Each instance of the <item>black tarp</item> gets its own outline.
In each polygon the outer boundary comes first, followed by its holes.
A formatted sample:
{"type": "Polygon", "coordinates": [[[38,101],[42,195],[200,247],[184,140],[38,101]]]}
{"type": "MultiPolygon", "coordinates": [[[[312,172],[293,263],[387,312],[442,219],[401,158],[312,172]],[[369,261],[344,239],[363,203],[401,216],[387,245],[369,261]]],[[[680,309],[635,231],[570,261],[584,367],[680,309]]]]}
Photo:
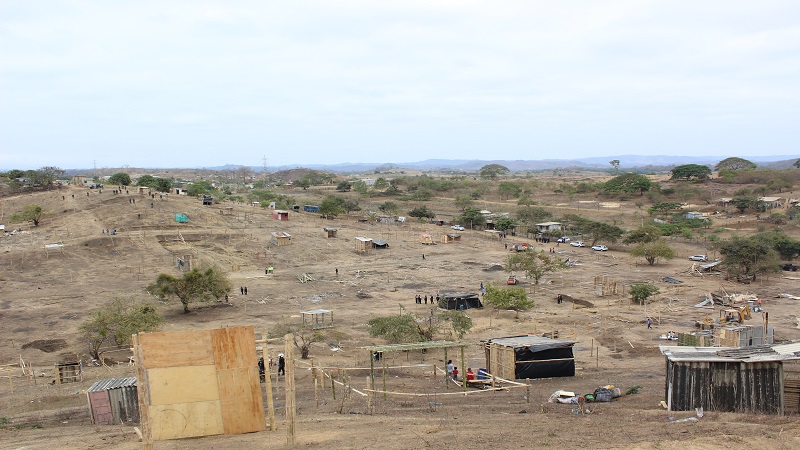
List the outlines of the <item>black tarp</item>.
{"type": "Polygon", "coordinates": [[[443,293],[440,298],[438,304],[440,308],[451,310],[464,310],[472,308],[482,308],[483,306],[477,293],[443,293]]]}
{"type": "Polygon", "coordinates": [[[534,346],[514,348],[516,362],[515,375],[517,379],[565,377],[575,375],[575,365],[573,353],[572,344],[568,344],[532,345],[534,346]]]}

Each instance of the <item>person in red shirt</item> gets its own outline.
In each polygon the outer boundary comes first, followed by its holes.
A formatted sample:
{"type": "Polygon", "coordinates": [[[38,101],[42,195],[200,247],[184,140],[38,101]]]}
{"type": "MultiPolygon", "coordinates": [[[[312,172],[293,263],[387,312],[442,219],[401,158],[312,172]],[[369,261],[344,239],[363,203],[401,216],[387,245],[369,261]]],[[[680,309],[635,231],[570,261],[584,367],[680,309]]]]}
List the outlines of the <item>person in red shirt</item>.
{"type": "Polygon", "coordinates": [[[458,371],[457,367],[454,367],[453,372],[453,379],[457,381],[458,379],[458,371]]]}
{"type": "Polygon", "coordinates": [[[471,368],[468,368],[466,373],[466,377],[467,381],[471,381],[475,379],[475,376],[471,368]]]}

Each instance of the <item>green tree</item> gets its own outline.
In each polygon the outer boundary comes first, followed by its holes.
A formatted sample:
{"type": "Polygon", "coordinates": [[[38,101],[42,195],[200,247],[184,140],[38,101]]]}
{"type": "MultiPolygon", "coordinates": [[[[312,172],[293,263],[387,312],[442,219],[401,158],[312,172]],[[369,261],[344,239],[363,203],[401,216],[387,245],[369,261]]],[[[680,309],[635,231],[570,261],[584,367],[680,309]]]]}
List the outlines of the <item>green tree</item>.
{"type": "Polygon", "coordinates": [[[485,286],[486,290],[483,300],[486,304],[496,309],[513,310],[517,312],[527,310],[533,307],[535,303],[534,300],[528,298],[527,294],[523,287],[500,287],[495,283],[489,283],[485,286]]]}
{"type": "Polygon", "coordinates": [[[609,164],[613,167],[615,174],[619,174],[620,162],[619,160],[615,159],[609,162],[609,164]]]}
{"type": "Polygon", "coordinates": [[[780,257],[767,240],[756,237],[741,237],[735,236],[730,239],[720,241],[717,245],[723,260],[723,265],[727,273],[728,278],[734,278],[738,281],[755,281],[758,276],[765,273],[779,271],[780,257]]]}
{"type": "Polygon", "coordinates": [[[382,337],[390,343],[406,343],[421,342],[433,340],[435,330],[432,321],[428,321],[421,319],[415,314],[402,314],[398,316],[375,317],[367,322],[370,334],[374,337],[382,337]]]}
{"type": "MultiPolygon", "coordinates": [[[[200,180],[189,185],[187,191],[189,196],[197,196],[207,194],[212,194],[216,192],[210,181],[200,180]]],[[[156,185],[158,186],[159,181],[156,181],[156,185]]]]}
{"type": "Polygon", "coordinates": [[[647,298],[659,293],[660,289],[656,286],[652,284],[648,283],[638,283],[630,286],[629,293],[634,301],[635,301],[639,304],[644,304],[647,298]]]}
{"type": "Polygon", "coordinates": [[[627,173],[616,176],[604,184],[604,191],[609,192],[618,193],[622,192],[634,194],[635,193],[643,196],[644,192],[648,191],[652,188],[653,184],[646,176],[633,173],[627,173]]]}
{"type": "Polygon", "coordinates": [[[342,206],[340,201],[338,201],[336,197],[332,196],[328,196],[320,203],[318,213],[325,217],[334,217],[340,215],[344,213],[344,209],[342,206]]]}
{"type": "Polygon", "coordinates": [[[456,196],[454,203],[456,207],[463,211],[464,210],[474,205],[474,201],[470,195],[464,194],[460,194],[456,196]]]}
{"type": "Polygon", "coordinates": [[[506,167],[499,164],[489,164],[485,165],[479,169],[479,173],[482,178],[486,178],[490,179],[494,181],[500,176],[508,173],[511,171],[506,167]]]}
{"type": "Polygon", "coordinates": [[[513,219],[506,217],[501,217],[495,221],[495,229],[500,231],[504,231],[513,229],[517,226],[513,219]]]}
{"type": "Polygon", "coordinates": [[[173,186],[173,182],[171,179],[165,178],[158,178],[155,187],[156,191],[161,192],[169,192],[171,191],[173,186]]]}
{"type": "Polygon", "coordinates": [[[311,180],[307,177],[305,177],[294,182],[293,185],[300,187],[304,190],[308,190],[308,189],[312,184],[311,180]]]}
{"type": "Polygon", "coordinates": [[[793,164],[794,167],[796,168],[800,168],[800,159],[797,159],[793,164]]]}
{"type": "Polygon", "coordinates": [[[119,185],[128,186],[131,184],[131,179],[130,175],[124,172],[114,173],[108,180],[108,183],[115,185],[119,185]]]}
{"type": "Polygon", "coordinates": [[[476,208],[468,207],[461,212],[455,219],[457,222],[469,227],[469,228],[473,228],[475,226],[481,226],[486,223],[486,219],[484,215],[476,208]]]}
{"type": "Polygon", "coordinates": [[[369,190],[369,186],[362,180],[357,180],[353,182],[352,183],[352,189],[358,193],[364,195],[362,194],[366,194],[369,190]]]}
{"type": "Polygon", "coordinates": [[[522,192],[522,187],[515,183],[511,182],[501,182],[498,187],[498,192],[503,200],[510,198],[514,198],[518,197],[522,192]]]}
{"type": "Polygon", "coordinates": [[[427,206],[423,205],[415,208],[408,212],[408,216],[419,218],[427,218],[431,219],[435,218],[435,214],[433,211],[429,210],[427,206]]]}
{"type": "Polygon", "coordinates": [[[218,300],[231,291],[232,287],[227,277],[216,268],[212,267],[204,271],[194,269],[179,278],[163,273],[158,276],[155,282],[146,288],[147,292],[163,300],[175,296],[181,301],[185,313],[189,313],[189,303],[196,301],[208,301],[214,299],[218,300]]]}
{"type": "Polygon", "coordinates": [[[714,169],[721,172],[726,171],[749,170],[754,169],[758,166],[749,160],[737,157],[729,157],[718,162],[714,169]]]}
{"type": "Polygon", "coordinates": [[[352,186],[352,182],[345,180],[343,180],[337,185],[336,190],[340,192],[346,192],[351,190],[352,186]]]}
{"type": "Polygon", "coordinates": [[[38,226],[40,222],[43,212],[42,207],[36,204],[30,204],[24,206],[22,210],[12,215],[11,218],[12,222],[33,222],[34,226],[38,226]]]}
{"type": "Polygon", "coordinates": [[[508,257],[505,266],[508,271],[521,271],[525,273],[526,277],[534,280],[534,285],[538,285],[542,277],[547,273],[561,269],[566,266],[563,260],[540,253],[531,251],[529,252],[514,253],[508,257]]]}
{"type": "Polygon", "coordinates": [[[30,179],[33,186],[41,186],[51,188],[53,187],[53,183],[64,176],[65,172],[64,170],[53,166],[46,166],[39,169],[27,172],[26,174],[30,179]]]}
{"type": "Polygon", "coordinates": [[[671,179],[676,180],[689,180],[693,178],[700,180],[706,180],[711,174],[711,170],[708,166],[695,164],[686,164],[675,167],[671,170],[672,175],[671,179]]]}
{"type": "Polygon", "coordinates": [[[747,196],[737,196],[732,198],[730,202],[740,213],[742,213],[749,208],[753,208],[757,205],[758,201],[757,197],[747,196]]]}
{"type": "Polygon", "coordinates": [[[456,310],[445,310],[438,313],[438,318],[440,322],[449,324],[451,330],[459,339],[463,339],[467,332],[471,330],[473,326],[473,322],[470,316],[468,316],[465,312],[456,310]]]}
{"type": "Polygon", "coordinates": [[[375,182],[373,186],[375,190],[382,190],[388,187],[389,185],[388,181],[384,178],[383,177],[379,177],[375,182]]]}
{"type": "Polygon", "coordinates": [[[151,175],[143,175],[137,179],[136,184],[138,186],[146,186],[148,187],[155,188],[157,184],[157,178],[151,175]]]}
{"type": "Polygon", "coordinates": [[[644,257],[647,261],[649,265],[654,265],[659,258],[668,259],[672,259],[676,256],[674,250],[662,238],[657,240],[648,242],[642,242],[636,245],[631,251],[631,256],[644,257]]]}
{"type": "Polygon", "coordinates": [[[399,206],[395,203],[390,201],[386,201],[388,202],[385,202],[379,206],[379,210],[387,214],[394,215],[399,211],[399,206]]]}
{"type": "Polygon", "coordinates": [[[129,344],[132,335],[141,332],[154,331],[164,320],[152,306],[135,302],[130,300],[114,299],[99,310],[91,314],[90,318],[83,322],[80,326],[81,335],[89,344],[91,353],[94,358],[100,359],[101,349],[104,344],[111,340],[117,345],[129,344]]]}
{"type": "Polygon", "coordinates": [[[590,241],[590,246],[595,245],[598,241],[602,241],[610,243],[615,243],[621,238],[625,231],[617,226],[595,221],[577,215],[569,214],[564,216],[566,221],[568,221],[574,232],[578,232],[586,236],[586,240],[590,241]]]}
{"type": "Polygon", "coordinates": [[[628,244],[649,243],[658,240],[662,235],[661,231],[658,227],[650,225],[645,225],[635,230],[629,231],[625,236],[623,243],[628,244]]]}
{"type": "Polygon", "coordinates": [[[792,238],[778,231],[755,235],[754,238],[766,243],[774,250],[778,253],[779,257],[783,260],[791,261],[800,256],[800,241],[792,238]]]}

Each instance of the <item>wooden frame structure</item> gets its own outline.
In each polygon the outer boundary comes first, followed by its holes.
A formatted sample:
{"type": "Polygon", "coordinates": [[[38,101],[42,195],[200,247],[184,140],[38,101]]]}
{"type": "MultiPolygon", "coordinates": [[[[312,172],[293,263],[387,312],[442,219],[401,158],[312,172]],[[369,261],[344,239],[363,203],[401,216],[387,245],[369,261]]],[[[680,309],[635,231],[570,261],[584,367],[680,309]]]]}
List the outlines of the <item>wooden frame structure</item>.
{"type": "Polygon", "coordinates": [[[83,380],[82,369],[82,362],[67,362],[54,365],[55,380],[56,384],[78,382],[83,380]]]}
{"type": "Polygon", "coordinates": [[[337,231],[339,231],[335,228],[329,227],[324,227],[323,230],[325,234],[325,238],[336,238],[337,236],[337,231]]]}
{"type": "MultiPolygon", "coordinates": [[[[375,390],[375,353],[406,351],[436,349],[443,349],[444,355],[443,360],[448,361],[448,348],[459,348],[461,361],[461,373],[464,374],[462,385],[464,391],[467,391],[466,368],[466,361],[464,348],[476,344],[472,343],[460,343],[448,341],[430,341],[426,342],[397,344],[370,346],[361,347],[369,352],[370,368],[370,389],[375,390]]],[[[386,392],[386,372],[387,368],[385,358],[380,358],[383,362],[382,371],[383,391],[386,392]]]]}
{"type": "Polygon", "coordinates": [[[446,244],[447,243],[455,242],[457,241],[461,241],[461,235],[459,234],[443,234],[441,238],[441,242],[446,244]]]}
{"type": "Polygon", "coordinates": [[[272,238],[272,242],[279,246],[283,246],[291,244],[292,235],[286,232],[271,232],[272,238]]]}
{"type": "Polygon", "coordinates": [[[435,241],[433,235],[427,233],[423,233],[420,237],[420,242],[425,245],[434,245],[435,241]]]}
{"type": "Polygon", "coordinates": [[[372,250],[372,239],[365,237],[360,237],[356,236],[355,239],[355,253],[366,254],[372,250]]]}
{"type": "Polygon", "coordinates": [[[302,321],[302,325],[315,329],[330,328],[334,326],[333,315],[331,310],[319,309],[301,312],[302,321]]]}

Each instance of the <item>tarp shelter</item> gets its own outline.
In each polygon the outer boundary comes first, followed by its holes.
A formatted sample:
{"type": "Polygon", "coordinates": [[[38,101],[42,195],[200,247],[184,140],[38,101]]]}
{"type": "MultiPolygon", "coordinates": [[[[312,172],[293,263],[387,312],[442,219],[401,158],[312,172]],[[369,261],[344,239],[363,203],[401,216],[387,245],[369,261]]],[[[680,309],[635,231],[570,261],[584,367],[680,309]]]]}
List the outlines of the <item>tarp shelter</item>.
{"type": "Polygon", "coordinates": [[[385,249],[389,248],[389,245],[387,241],[381,240],[373,240],[372,245],[373,248],[385,249]]]}
{"type": "Polygon", "coordinates": [[[319,211],[319,206],[317,205],[304,205],[303,209],[305,212],[316,213],[319,211]]]}
{"type": "Polygon", "coordinates": [[[281,210],[276,210],[273,210],[272,215],[273,218],[280,221],[288,221],[289,219],[289,211],[281,210]]]}
{"type": "Polygon", "coordinates": [[[204,195],[206,194],[202,195],[202,205],[207,206],[209,206],[213,204],[213,196],[211,195],[204,195]]]}
{"type": "Polygon", "coordinates": [[[435,244],[433,236],[429,234],[425,233],[420,236],[420,242],[423,244],[427,245],[431,245],[435,244]]]}
{"type": "Polygon", "coordinates": [[[188,216],[179,213],[175,215],[175,218],[176,222],[181,223],[187,223],[189,220],[188,216]]]}
{"type": "Polygon", "coordinates": [[[337,231],[339,231],[335,228],[329,227],[324,227],[323,230],[326,238],[333,238],[337,237],[337,231]]]}
{"type": "Polygon", "coordinates": [[[661,353],[666,357],[666,376],[665,395],[669,411],[690,411],[696,408],[702,408],[708,411],[739,412],[754,414],[797,414],[800,410],[800,342],[740,348],[660,346],[661,353]]]}
{"type": "Polygon", "coordinates": [[[477,293],[445,292],[441,294],[438,304],[440,308],[451,310],[464,310],[472,308],[482,308],[483,306],[477,293]]]}
{"type": "Polygon", "coordinates": [[[355,253],[367,253],[372,247],[372,239],[364,237],[355,237],[355,253]]]}
{"type": "Polygon", "coordinates": [[[272,238],[272,242],[279,246],[283,246],[291,244],[291,240],[292,236],[288,233],[284,232],[271,232],[272,238]]]}
{"type": "Polygon", "coordinates": [[[139,413],[136,380],[135,376],[125,378],[113,378],[97,381],[86,391],[93,423],[97,425],[109,425],[135,422],[139,422],[139,413]]]}
{"type": "Polygon", "coordinates": [[[575,376],[575,362],[573,354],[573,348],[574,342],[547,338],[539,336],[517,336],[491,339],[483,341],[485,350],[486,364],[489,372],[502,378],[511,379],[524,379],[566,377],[575,376]]]}

